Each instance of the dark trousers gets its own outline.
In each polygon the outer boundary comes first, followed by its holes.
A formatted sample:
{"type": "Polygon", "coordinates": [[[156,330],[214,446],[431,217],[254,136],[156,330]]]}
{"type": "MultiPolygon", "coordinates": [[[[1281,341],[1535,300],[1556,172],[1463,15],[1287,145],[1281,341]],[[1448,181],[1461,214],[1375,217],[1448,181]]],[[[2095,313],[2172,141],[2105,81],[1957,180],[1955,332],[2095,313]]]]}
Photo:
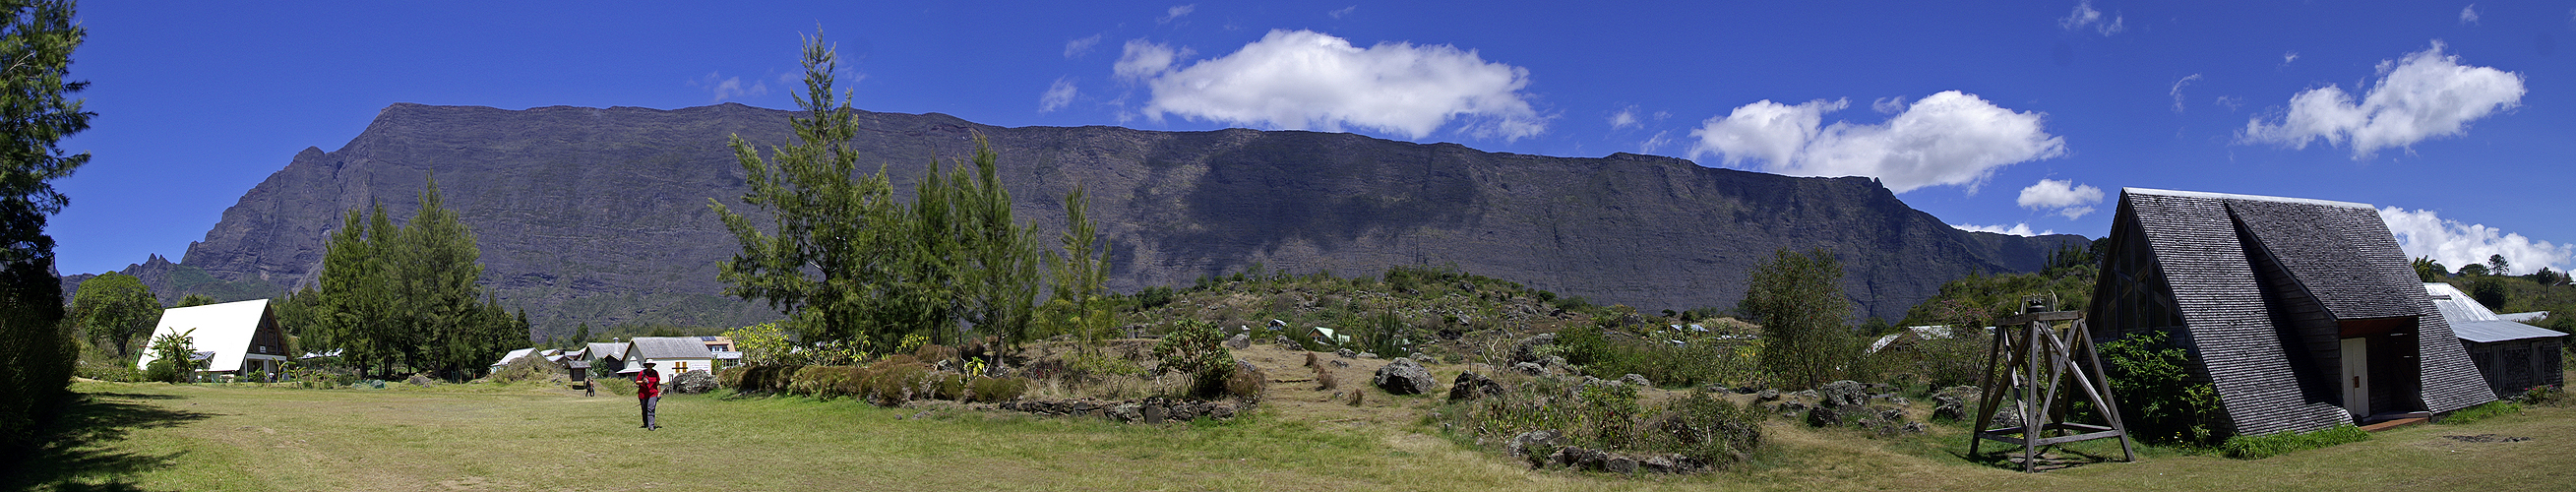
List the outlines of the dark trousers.
{"type": "Polygon", "coordinates": [[[656,409],[659,398],[657,395],[652,397],[639,397],[639,402],[641,407],[643,426],[647,428],[657,428],[656,417],[656,409]]]}

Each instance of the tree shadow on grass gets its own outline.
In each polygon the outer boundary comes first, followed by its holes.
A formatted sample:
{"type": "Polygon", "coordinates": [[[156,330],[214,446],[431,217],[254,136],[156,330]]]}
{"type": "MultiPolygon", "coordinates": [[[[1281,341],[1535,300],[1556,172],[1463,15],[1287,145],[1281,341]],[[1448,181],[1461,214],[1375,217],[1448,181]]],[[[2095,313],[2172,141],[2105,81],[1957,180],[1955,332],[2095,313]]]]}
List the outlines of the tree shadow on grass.
{"type": "Polygon", "coordinates": [[[141,453],[117,449],[114,444],[127,439],[134,430],[172,427],[210,418],[213,414],[170,409],[146,401],[182,399],[178,396],[167,395],[99,392],[76,394],[29,447],[10,451],[22,457],[11,463],[0,463],[0,491],[122,491],[143,490],[129,481],[139,473],[168,467],[188,452],[182,451],[160,454],[141,453]]]}

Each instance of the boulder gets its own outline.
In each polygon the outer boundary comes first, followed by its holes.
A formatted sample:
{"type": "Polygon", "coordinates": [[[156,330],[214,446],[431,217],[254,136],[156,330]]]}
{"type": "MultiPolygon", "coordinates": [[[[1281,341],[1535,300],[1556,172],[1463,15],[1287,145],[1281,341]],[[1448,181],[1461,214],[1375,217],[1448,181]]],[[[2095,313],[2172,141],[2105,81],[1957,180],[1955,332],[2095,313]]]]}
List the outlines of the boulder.
{"type": "Polygon", "coordinates": [[[1821,405],[1828,407],[1855,407],[1867,405],[1871,395],[1867,386],[1852,380],[1838,380],[1819,387],[1816,391],[1821,405]]]}
{"type": "Polygon", "coordinates": [[[1780,400],[1784,394],[1776,390],[1766,389],[1759,392],[1756,396],[1756,401],[1766,402],[1780,400]]]}
{"type": "Polygon", "coordinates": [[[1293,339],[1284,335],[1274,336],[1272,342],[1273,344],[1284,347],[1297,347],[1300,345],[1293,339]]]}
{"type": "Polygon", "coordinates": [[[1357,353],[1349,349],[1340,349],[1335,352],[1337,356],[1344,358],[1357,358],[1357,353]]]}
{"type": "Polygon", "coordinates": [[[1839,408],[1817,408],[1807,412],[1806,423],[1814,427],[1837,427],[1850,422],[1839,408]]]}
{"type": "Polygon", "coordinates": [[[1561,445],[1565,438],[1560,432],[1553,430],[1537,430],[1522,433],[1511,438],[1506,444],[1506,453],[1518,459],[1529,460],[1536,464],[1536,459],[1541,458],[1540,452],[1551,452],[1561,445]]]}
{"type": "Polygon", "coordinates": [[[1399,395],[1424,394],[1436,388],[1436,381],[1424,367],[1407,358],[1398,358],[1377,370],[1373,381],[1374,385],[1392,394],[1399,395]]]}
{"type": "Polygon", "coordinates": [[[1515,343],[1510,353],[1510,362],[1538,362],[1541,358],[1536,352],[1541,347],[1554,345],[1557,335],[1553,333],[1547,333],[1525,338],[1515,343]]]}
{"type": "Polygon", "coordinates": [[[708,371],[700,370],[691,370],[674,377],[667,386],[672,392],[682,394],[702,394],[713,390],[718,387],[717,378],[708,371]]]}
{"type": "Polygon", "coordinates": [[[1902,432],[1908,434],[1921,434],[1929,431],[1928,425],[1922,422],[1908,422],[1902,426],[1902,432]]]}
{"type": "Polygon", "coordinates": [[[1638,374],[1631,373],[1621,376],[1618,380],[1623,383],[1641,389],[1654,388],[1653,384],[1645,377],[1638,374]]]}
{"type": "Polygon", "coordinates": [[[1223,344],[1226,348],[1237,350],[1248,349],[1251,343],[1249,335],[1242,333],[1238,333],[1226,340],[1223,344]]]}
{"type": "Polygon", "coordinates": [[[1526,375],[1535,376],[1547,373],[1546,369],[1538,364],[1533,362],[1519,362],[1512,365],[1512,370],[1526,375]]]}
{"type": "Polygon", "coordinates": [[[1500,383],[1475,372],[1462,372],[1454,381],[1448,396],[1449,400],[1473,400],[1501,393],[1503,389],[1500,383]]]}
{"type": "Polygon", "coordinates": [[[1377,359],[1381,357],[1379,355],[1372,352],[1362,352],[1356,355],[1361,359],[1377,359]]]}
{"type": "Polygon", "coordinates": [[[1810,389],[1811,390],[1803,390],[1789,393],[1789,395],[1811,400],[1816,400],[1820,398],[1820,394],[1818,391],[1810,389]]]}
{"type": "Polygon", "coordinates": [[[1557,356],[1547,356],[1538,361],[1541,365],[1552,368],[1567,368],[1571,365],[1565,357],[1557,356]]]}

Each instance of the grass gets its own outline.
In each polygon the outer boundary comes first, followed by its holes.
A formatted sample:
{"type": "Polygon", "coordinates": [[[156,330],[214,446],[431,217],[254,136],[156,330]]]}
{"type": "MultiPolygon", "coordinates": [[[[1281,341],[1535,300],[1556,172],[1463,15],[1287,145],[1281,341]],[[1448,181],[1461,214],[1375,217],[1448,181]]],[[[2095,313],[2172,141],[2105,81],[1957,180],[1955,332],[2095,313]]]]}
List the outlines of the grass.
{"type": "Polygon", "coordinates": [[[2230,438],[2219,447],[2221,455],[2233,458],[2252,460],[2263,459],[2299,451],[2323,448],[2370,440],[2371,434],[2354,425],[2343,425],[2332,428],[2303,433],[2289,432],[2230,438]]]}
{"type": "MultiPolygon", "coordinates": [[[[638,430],[632,399],[533,385],[450,385],[354,390],[83,382],[74,387],[83,395],[46,446],[0,472],[0,490],[556,490],[561,489],[906,490],[1599,490],[1726,489],[1783,490],[2227,490],[2553,488],[2568,479],[2560,463],[2576,446],[2576,408],[2536,407],[2470,424],[2415,426],[2377,434],[2366,441],[2248,461],[2146,448],[2140,463],[2101,462],[2031,476],[1964,456],[1965,428],[1941,424],[1925,435],[1877,439],[1857,430],[1809,429],[1779,418],[1766,425],[1765,439],[1778,444],[1740,469],[1695,476],[1631,477],[1524,469],[1472,442],[1452,442],[1419,418],[1433,397],[1372,395],[1362,407],[1347,406],[1307,383],[1277,383],[1262,410],[1248,419],[1153,427],[934,408],[879,408],[852,401],[684,395],[665,399],[662,431],[638,430]],[[2487,434],[2531,440],[2474,442],[2444,436],[2487,434]]],[[[1248,353],[1278,378],[1296,366],[1286,350],[1248,353]]],[[[2116,445],[2097,440],[2075,451],[2116,458],[2116,445]]]]}

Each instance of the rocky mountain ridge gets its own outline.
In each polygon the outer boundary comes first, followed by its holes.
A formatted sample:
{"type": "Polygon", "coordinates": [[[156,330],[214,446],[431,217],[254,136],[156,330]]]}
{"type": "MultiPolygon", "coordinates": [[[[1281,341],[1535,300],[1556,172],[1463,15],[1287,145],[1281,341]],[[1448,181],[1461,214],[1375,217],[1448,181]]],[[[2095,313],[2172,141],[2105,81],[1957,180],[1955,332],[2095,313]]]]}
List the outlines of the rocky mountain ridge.
{"type": "MultiPolygon", "coordinates": [[[[1443,264],[1568,295],[1656,310],[1731,305],[1742,296],[1750,267],[1780,247],[1834,250],[1848,271],[1843,285],[1862,315],[1894,319],[1945,281],[1973,272],[2022,272],[2040,268],[2047,252],[2080,236],[2023,237],[1961,231],[1909,206],[1869,178],[1800,178],[1699,166],[1686,160],[1622,153],[1600,158],[1567,158],[1484,152],[1453,144],[1418,144],[1340,133],[1244,130],[1169,132],[1110,127],[994,127],[947,116],[862,112],[853,148],[886,166],[901,196],[931,160],[969,155],[972,131],[994,142],[1020,219],[1036,222],[1048,244],[1063,225],[1061,198],[1078,184],[1090,190],[1092,213],[1114,245],[1112,289],[1181,284],[1259,264],[1275,269],[1372,275],[1394,264],[1443,264]]],[[[399,218],[415,210],[422,185],[434,174],[448,203],[480,238],[487,285],[508,305],[524,307],[543,331],[569,333],[574,323],[730,326],[775,318],[768,306],[723,297],[715,272],[738,248],[706,205],[711,198],[742,210],[743,174],[724,142],[735,134],[766,149],[787,142],[789,112],[730,104],[680,109],[544,107],[524,110],[396,104],[338,151],[308,148],[244,196],[175,266],[199,272],[236,296],[309,284],[318,272],[324,239],[347,211],[381,202],[399,218]]]]}

